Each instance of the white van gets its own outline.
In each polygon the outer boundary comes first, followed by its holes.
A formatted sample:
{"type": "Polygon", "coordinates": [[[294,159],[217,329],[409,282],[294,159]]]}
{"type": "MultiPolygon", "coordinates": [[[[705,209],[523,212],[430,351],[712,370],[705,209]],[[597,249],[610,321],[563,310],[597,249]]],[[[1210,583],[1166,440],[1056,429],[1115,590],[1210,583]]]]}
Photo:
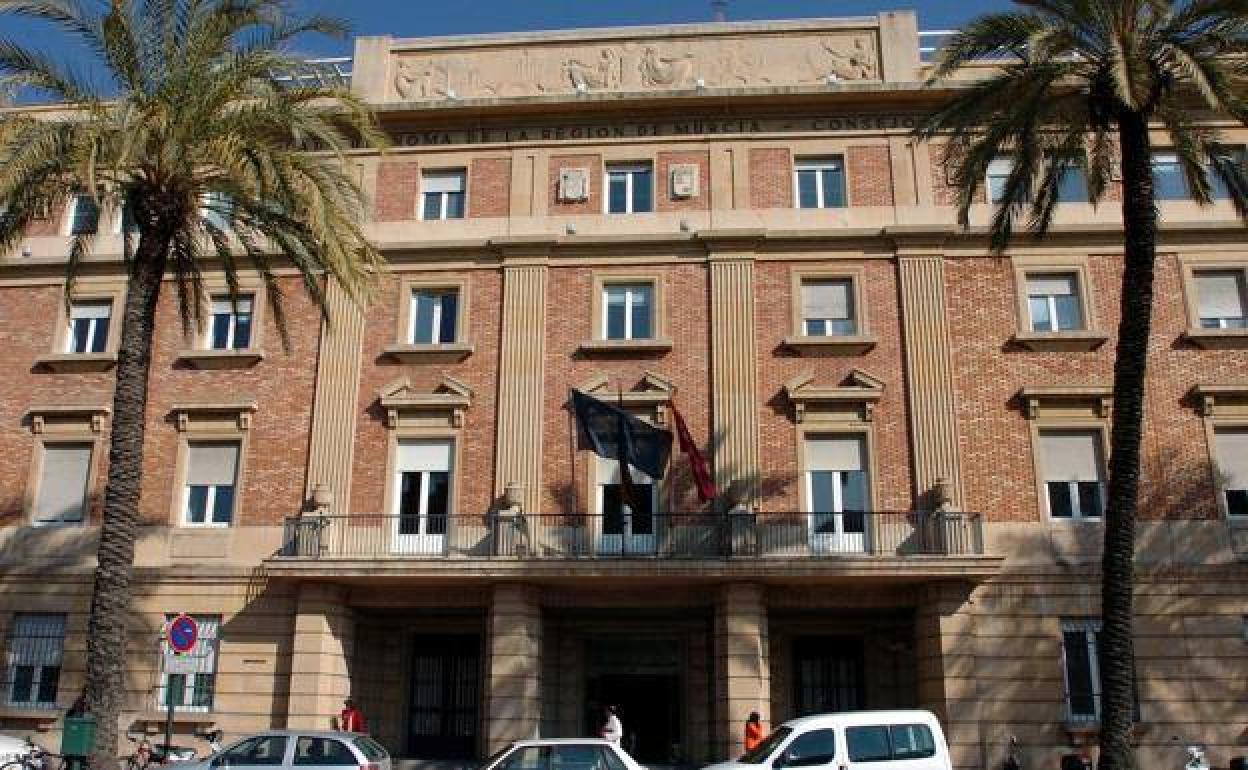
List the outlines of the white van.
{"type": "Polygon", "coordinates": [[[782,768],[816,768],[834,770],[952,770],[948,748],[939,722],[931,712],[920,710],[891,710],[887,711],[859,711],[814,715],[791,720],[779,726],[758,746],[738,759],[709,766],[706,770],[778,770],[782,768]]]}

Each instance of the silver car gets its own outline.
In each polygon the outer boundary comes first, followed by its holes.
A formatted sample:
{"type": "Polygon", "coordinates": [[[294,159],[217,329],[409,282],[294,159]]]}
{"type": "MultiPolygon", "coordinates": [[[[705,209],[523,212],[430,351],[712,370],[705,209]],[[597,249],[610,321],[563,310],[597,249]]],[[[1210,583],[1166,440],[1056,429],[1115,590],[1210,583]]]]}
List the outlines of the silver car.
{"type": "Polygon", "coordinates": [[[568,739],[538,739],[515,741],[497,752],[480,766],[480,770],[646,770],[615,743],[601,739],[585,738],[568,739]]]}
{"type": "Polygon", "coordinates": [[[298,730],[272,730],[250,736],[228,745],[220,752],[208,758],[168,765],[183,770],[275,770],[302,768],[315,768],[319,770],[391,770],[391,759],[384,747],[366,735],[334,731],[298,730]]]}

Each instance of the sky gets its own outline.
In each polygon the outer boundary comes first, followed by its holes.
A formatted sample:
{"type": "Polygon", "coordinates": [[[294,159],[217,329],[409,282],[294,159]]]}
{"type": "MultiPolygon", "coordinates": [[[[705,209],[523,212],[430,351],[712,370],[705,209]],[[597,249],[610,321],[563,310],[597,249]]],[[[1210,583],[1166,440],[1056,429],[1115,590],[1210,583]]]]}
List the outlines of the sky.
{"type": "MultiPolygon", "coordinates": [[[[355,35],[390,35],[404,37],[587,27],[701,22],[711,20],[711,0],[290,0],[298,13],[327,13],[349,21],[355,35]]],[[[952,28],[977,14],[1009,7],[1009,0],[728,0],[728,20],[775,19],[872,15],[885,10],[914,9],[918,12],[920,29],[929,30],[952,28]]],[[[64,51],[62,38],[52,30],[0,16],[0,36],[48,52],[64,51]]],[[[351,54],[350,42],[305,37],[298,43],[299,52],[311,56],[338,56],[351,54]]]]}

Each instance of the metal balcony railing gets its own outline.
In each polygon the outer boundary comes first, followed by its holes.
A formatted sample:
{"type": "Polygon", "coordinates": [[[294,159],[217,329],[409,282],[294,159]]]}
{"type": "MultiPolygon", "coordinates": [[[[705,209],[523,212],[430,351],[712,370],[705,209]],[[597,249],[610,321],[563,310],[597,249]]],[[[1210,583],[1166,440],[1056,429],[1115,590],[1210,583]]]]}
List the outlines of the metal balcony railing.
{"type": "Polygon", "coordinates": [[[287,519],[280,559],[506,559],[521,560],[799,558],[942,556],[982,555],[984,549],[980,514],[959,512],[870,512],[838,513],[777,512],[757,513],[666,513],[607,516],[591,514],[499,514],[408,517],[376,514],[308,515],[287,519]]]}

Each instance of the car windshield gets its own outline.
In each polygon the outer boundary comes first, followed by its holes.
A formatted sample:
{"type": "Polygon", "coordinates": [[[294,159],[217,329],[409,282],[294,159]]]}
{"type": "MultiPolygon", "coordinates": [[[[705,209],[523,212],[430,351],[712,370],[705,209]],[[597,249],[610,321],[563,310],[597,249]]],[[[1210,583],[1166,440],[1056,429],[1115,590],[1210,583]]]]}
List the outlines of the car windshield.
{"type": "Polygon", "coordinates": [[[368,760],[376,762],[386,759],[388,755],[385,749],[375,741],[367,736],[359,736],[354,739],[355,746],[363,753],[368,760]]]}
{"type": "Polygon", "coordinates": [[[513,746],[509,744],[500,749],[483,761],[478,767],[480,770],[484,770],[494,765],[505,755],[512,750],[513,746]]]}
{"type": "Polygon", "coordinates": [[[782,726],[772,733],[752,750],[741,756],[739,762],[747,764],[761,764],[771,755],[777,746],[784,742],[792,732],[791,728],[782,726]]]}

